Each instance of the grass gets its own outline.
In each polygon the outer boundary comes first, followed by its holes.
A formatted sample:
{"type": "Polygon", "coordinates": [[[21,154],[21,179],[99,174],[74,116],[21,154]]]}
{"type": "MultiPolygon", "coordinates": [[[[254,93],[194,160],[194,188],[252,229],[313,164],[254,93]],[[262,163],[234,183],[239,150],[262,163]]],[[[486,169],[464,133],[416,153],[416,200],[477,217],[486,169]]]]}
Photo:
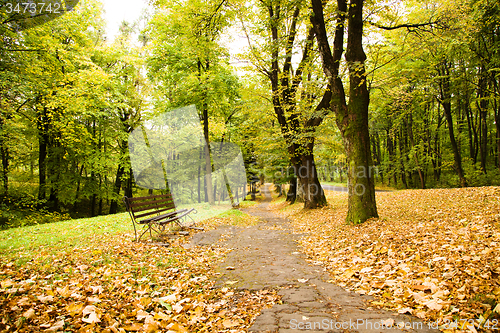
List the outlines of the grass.
{"type": "MultiPolygon", "coordinates": [[[[0,231],[0,255],[15,256],[21,251],[24,258],[31,257],[33,253],[42,249],[52,252],[56,252],[61,249],[66,249],[89,244],[95,235],[116,235],[128,233],[133,240],[133,227],[128,213],[118,213],[120,214],[70,220],[11,229],[0,231]]],[[[192,205],[188,208],[195,208],[198,212],[192,215],[197,224],[203,226],[204,222],[217,225],[226,223],[233,225],[245,224],[245,220],[248,215],[236,209],[232,209],[228,202],[213,206],[206,203],[192,205]],[[214,218],[219,218],[216,222],[207,222],[214,218]]],[[[244,201],[239,205],[245,208],[256,204],[257,202],[244,201]]]]}
{"type": "Polygon", "coordinates": [[[18,250],[35,251],[42,247],[50,247],[56,250],[62,247],[77,246],[83,244],[92,236],[100,234],[118,234],[131,231],[132,225],[128,213],[120,213],[120,214],[72,220],[11,229],[0,231],[0,254],[7,254],[18,250]]]}

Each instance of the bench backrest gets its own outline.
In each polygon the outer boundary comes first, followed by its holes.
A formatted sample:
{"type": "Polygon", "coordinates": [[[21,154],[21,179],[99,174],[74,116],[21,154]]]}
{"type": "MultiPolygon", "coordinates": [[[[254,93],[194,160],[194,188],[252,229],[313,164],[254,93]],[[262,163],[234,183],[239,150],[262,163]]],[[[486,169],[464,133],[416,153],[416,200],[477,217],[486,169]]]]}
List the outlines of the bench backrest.
{"type": "Polygon", "coordinates": [[[176,207],[171,194],[164,194],[162,195],[156,195],[132,198],[124,197],[124,201],[128,212],[132,215],[134,219],[138,219],[149,216],[154,215],[171,210],[175,210],[176,207]]]}

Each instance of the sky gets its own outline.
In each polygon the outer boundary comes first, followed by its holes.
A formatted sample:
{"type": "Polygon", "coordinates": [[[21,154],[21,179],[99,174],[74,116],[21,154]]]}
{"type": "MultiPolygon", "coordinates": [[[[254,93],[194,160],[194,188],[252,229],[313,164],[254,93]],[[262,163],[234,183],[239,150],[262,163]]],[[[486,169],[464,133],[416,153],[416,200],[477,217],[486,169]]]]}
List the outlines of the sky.
{"type": "Polygon", "coordinates": [[[144,9],[148,7],[147,0],[102,0],[104,5],[105,13],[105,18],[107,22],[107,36],[110,41],[118,34],[118,30],[120,25],[123,20],[125,20],[132,23],[138,19],[141,15],[144,9]]]}

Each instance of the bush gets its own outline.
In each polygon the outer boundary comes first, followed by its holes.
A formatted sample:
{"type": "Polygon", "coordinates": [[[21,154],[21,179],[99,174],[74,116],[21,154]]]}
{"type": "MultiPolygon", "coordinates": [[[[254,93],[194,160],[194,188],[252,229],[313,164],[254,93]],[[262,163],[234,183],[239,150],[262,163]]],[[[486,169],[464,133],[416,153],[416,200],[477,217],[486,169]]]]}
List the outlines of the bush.
{"type": "Polygon", "coordinates": [[[21,193],[16,196],[0,196],[0,229],[6,229],[54,222],[66,220],[72,218],[67,213],[52,212],[47,209],[45,200],[40,200],[31,194],[21,193]]]}

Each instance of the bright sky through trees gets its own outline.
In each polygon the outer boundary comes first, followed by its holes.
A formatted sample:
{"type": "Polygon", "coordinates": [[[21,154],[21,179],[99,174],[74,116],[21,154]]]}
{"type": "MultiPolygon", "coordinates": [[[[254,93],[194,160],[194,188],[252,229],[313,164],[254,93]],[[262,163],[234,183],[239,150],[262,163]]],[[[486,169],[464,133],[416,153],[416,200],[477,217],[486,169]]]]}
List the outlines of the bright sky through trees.
{"type": "Polygon", "coordinates": [[[147,0],[102,0],[104,6],[105,12],[105,18],[107,23],[107,27],[106,32],[107,32],[108,40],[113,40],[118,33],[121,22],[125,20],[131,23],[135,22],[142,14],[143,12],[148,6],[147,0]]]}

